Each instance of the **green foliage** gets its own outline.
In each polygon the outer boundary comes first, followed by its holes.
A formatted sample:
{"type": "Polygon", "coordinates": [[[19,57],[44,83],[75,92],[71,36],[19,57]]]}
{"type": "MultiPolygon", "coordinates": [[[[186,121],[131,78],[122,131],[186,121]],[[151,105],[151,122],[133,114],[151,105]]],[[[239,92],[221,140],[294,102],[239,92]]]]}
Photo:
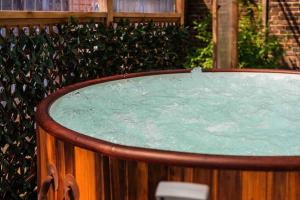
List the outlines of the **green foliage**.
{"type": "Polygon", "coordinates": [[[268,27],[263,27],[261,17],[261,8],[255,4],[252,4],[245,0],[243,2],[243,6],[245,9],[245,15],[240,19],[239,26],[238,51],[239,49],[239,64],[241,68],[277,68],[280,66],[279,62],[283,55],[283,51],[280,43],[278,39],[274,36],[268,35],[268,27]]]}
{"type": "Polygon", "coordinates": [[[190,54],[188,58],[188,62],[186,64],[187,67],[193,67],[191,68],[198,67],[207,68],[211,68],[213,63],[212,59],[213,55],[212,31],[212,19],[211,15],[207,15],[205,18],[200,21],[195,21],[194,23],[194,27],[193,27],[197,34],[195,36],[199,45],[199,47],[193,50],[190,54]]]}
{"type": "MultiPolygon", "coordinates": [[[[239,57],[239,68],[276,68],[280,67],[280,60],[283,55],[283,51],[279,41],[276,37],[268,34],[268,27],[263,27],[261,17],[261,8],[249,0],[243,0],[240,7],[241,8],[241,12],[239,24],[238,49],[239,57]]],[[[209,16],[203,20],[195,22],[196,37],[200,43],[200,47],[196,48],[190,55],[187,64],[193,67],[212,68],[213,51],[213,47],[211,29],[211,16],[209,16]]]]}
{"type": "Polygon", "coordinates": [[[116,27],[106,27],[102,24],[92,23],[78,25],[73,18],[68,24],[57,25],[58,34],[54,32],[48,33],[45,29],[37,30],[31,29],[29,35],[20,30],[18,36],[14,35],[12,31],[5,37],[0,36],[0,161],[1,174],[0,179],[0,199],[36,199],[36,155],[35,120],[34,116],[37,104],[45,97],[59,88],[76,82],[114,74],[119,74],[133,72],[178,68],[182,67],[186,57],[188,38],[188,33],[186,29],[179,26],[158,27],[153,23],[132,25],[125,21],[121,21],[116,27]]]}

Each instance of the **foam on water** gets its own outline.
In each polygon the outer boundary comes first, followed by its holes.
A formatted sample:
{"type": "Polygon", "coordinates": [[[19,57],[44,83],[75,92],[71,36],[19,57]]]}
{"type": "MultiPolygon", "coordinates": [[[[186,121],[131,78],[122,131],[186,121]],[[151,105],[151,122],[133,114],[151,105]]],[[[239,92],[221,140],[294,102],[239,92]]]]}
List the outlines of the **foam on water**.
{"type": "Polygon", "coordinates": [[[150,76],[109,82],[95,85],[74,91],[57,100],[51,107],[50,112],[51,117],[65,127],[87,135],[107,141],[124,145],[185,152],[212,154],[243,155],[300,155],[300,75],[252,73],[202,73],[198,69],[189,74],[179,74],[150,76]]]}

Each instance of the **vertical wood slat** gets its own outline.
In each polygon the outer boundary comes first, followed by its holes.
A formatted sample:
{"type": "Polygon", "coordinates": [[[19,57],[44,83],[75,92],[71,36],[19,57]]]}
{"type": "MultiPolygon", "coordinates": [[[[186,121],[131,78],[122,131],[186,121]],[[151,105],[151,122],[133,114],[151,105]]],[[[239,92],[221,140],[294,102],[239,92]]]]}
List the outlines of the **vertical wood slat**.
{"type": "Polygon", "coordinates": [[[38,192],[39,190],[43,180],[46,178],[48,172],[47,171],[47,153],[46,136],[47,136],[45,132],[40,128],[37,128],[37,132],[38,150],[38,159],[37,157],[38,163],[38,192]]]}
{"type": "MultiPolygon", "coordinates": [[[[47,134],[46,137],[46,141],[47,149],[46,147],[47,153],[47,162],[46,171],[47,169],[49,164],[52,164],[56,166],[57,169],[56,156],[55,148],[56,150],[55,142],[55,138],[49,134],[47,134]]],[[[52,200],[57,200],[57,194],[53,189],[53,187],[50,187],[48,194],[48,198],[52,200]]]]}
{"type": "Polygon", "coordinates": [[[110,167],[109,158],[106,156],[100,154],[96,154],[95,159],[95,168],[96,192],[96,199],[99,200],[104,200],[111,199],[111,191],[110,186],[111,188],[110,181],[111,183],[110,176],[110,167]]]}
{"type": "Polygon", "coordinates": [[[219,170],[218,173],[217,193],[217,199],[222,200],[241,200],[241,190],[242,186],[241,179],[241,175],[239,171],[235,170],[219,170]]]}
{"type": "Polygon", "coordinates": [[[269,188],[270,192],[269,193],[270,197],[267,199],[278,200],[299,200],[300,198],[299,183],[300,185],[300,173],[298,172],[285,172],[280,171],[276,172],[273,172],[272,175],[268,175],[270,176],[268,180],[270,185],[269,188]]]}
{"type": "Polygon", "coordinates": [[[127,190],[128,188],[127,194],[127,198],[128,200],[135,199],[146,199],[148,198],[147,193],[148,195],[148,167],[146,163],[133,161],[127,161],[126,164],[126,180],[127,178],[126,185],[127,190]]]}
{"type": "Polygon", "coordinates": [[[173,181],[183,181],[184,179],[184,169],[181,167],[172,166],[168,167],[168,180],[173,181]]]}
{"type": "Polygon", "coordinates": [[[164,165],[154,164],[148,164],[148,174],[149,178],[148,183],[148,199],[150,200],[155,199],[155,194],[156,188],[160,181],[164,181],[168,180],[168,167],[164,165]]]}
{"type": "MultiPolygon", "coordinates": [[[[100,182],[101,180],[101,186],[97,186],[97,187],[101,187],[100,195],[99,193],[99,190],[97,190],[97,194],[99,198],[100,197],[99,199],[105,200],[110,199],[111,190],[110,185],[110,177],[109,162],[109,158],[106,156],[100,155],[96,156],[98,157],[97,160],[100,156],[101,160],[101,169],[100,169],[102,176],[100,182]]],[[[98,169],[97,170],[98,172],[98,169]]]]}
{"type": "Polygon", "coordinates": [[[266,172],[246,171],[244,172],[242,172],[242,200],[267,200],[267,174],[266,172]]]}
{"type": "Polygon", "coordinates": [[[95,165],[96,167],[95,158],[95,153],[78,147],[75,147],[75,176],[80,192],[80,199],[83,199],[96,200],[96,172],[95,165]]]}
{"type": "Polygon", "coordinates": [[[211,200],[218,200],[218,187],[219,185],[218,180],[219,170],[212,170],[212,185],[210,189],[210,196],[211,200]]]}
{"type": "MultiPolygon", "coordinates": [[[[57,199],[59,199],[59,197],[63,196],[63,183],[65,179],[66,171],[66,161],[65,163],[66,158],[64,148],[65,150],[64,144],[66,144],[61,141],[57,140],[55,140],[55,147],[56,161],[56,165],[58,173],[58,177],[59,181],[57,195],[57,199]]],[[[67,156],[69,156],[68,154],[67,156]]]]}
{"type": "Polygon", "coordinates": [[[181,17],[180,18],[180,24],[183,25],[185,21],[185,0],[176,0],[176,13],[179,13],[181,17]]]}
{"type": "Polygon", "coordinates": [[[184,168],[184,182],[193,182],[193,168],[184,168]]]}
{"type": "Polygon", "coordinates": [[[75,155],[74,153],[75,149],[73,145],[68,143],[64,143],[64,147],[65,161],[65,173],[68,174],[73,174],[75,177],[75,155]]]}
{"type": "Polygon", "coordinates": [[[114,15],[113,4],[113,0],[107,0],[107,16],[106,20],[108,26],[109,25],[114,21],[114,15]]]}
{"type": "Polygon", "coordinates": [[[126,173],[125,171],[126,171],[125,161],[120,160],[112,157],[110,157],[109,160],[110,179],[111,199],[125,199],[123,198],[127,196],[127,190],[125,177],[126,173]]]}
{"type": "Polygon", "coordinates": [[[196,168],[194,168],[193,173],[193,182],[195,183],[204,184],[210,186],[211,189],[212,185],[212,170],[208,169],[196,168]]]}
{"type": "Polygon", "coordinates": [[[288,175],[288,181],[289,179],[288,183],[289,193],[288,199],[291,200],[300,200],[300,189],[299,191],[300,183],[300,172],[289,172],[288,175]]]}

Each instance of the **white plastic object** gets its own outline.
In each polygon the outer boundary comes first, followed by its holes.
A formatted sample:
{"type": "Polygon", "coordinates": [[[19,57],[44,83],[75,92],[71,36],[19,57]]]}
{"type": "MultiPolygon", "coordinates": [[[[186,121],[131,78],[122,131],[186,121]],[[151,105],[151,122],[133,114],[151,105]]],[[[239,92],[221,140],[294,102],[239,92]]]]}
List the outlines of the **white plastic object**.
{"type": "Polygon", "coordinates": [[[157,200],[208,200],[209,192],[209,188],[207,185],[191,183],[178,182],[162,181],[161,181],[158,186],[156,190],[156,194],[155,195],[157,200]]]}

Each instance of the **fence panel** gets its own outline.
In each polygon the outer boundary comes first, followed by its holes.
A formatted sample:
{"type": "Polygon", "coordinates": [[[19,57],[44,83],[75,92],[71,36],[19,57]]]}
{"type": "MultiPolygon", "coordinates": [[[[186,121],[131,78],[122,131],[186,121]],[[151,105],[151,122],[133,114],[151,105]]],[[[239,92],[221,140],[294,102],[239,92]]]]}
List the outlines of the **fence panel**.
{"type": "Polygon", "coordinates": [[[141,22],[153,21],[159,24],[157,25],[180,24],[184,24],[184,0],[0,0],[0,24],[0,28],[8,28],[17,27],[19,28],[37,26],[47,26],[60,23],[65,23],[67,19],[71,16],[75,17],[80,23],[88,22],[92,21],[110,24],[121,19],[126,18],[133,22],[141,22]]]}

